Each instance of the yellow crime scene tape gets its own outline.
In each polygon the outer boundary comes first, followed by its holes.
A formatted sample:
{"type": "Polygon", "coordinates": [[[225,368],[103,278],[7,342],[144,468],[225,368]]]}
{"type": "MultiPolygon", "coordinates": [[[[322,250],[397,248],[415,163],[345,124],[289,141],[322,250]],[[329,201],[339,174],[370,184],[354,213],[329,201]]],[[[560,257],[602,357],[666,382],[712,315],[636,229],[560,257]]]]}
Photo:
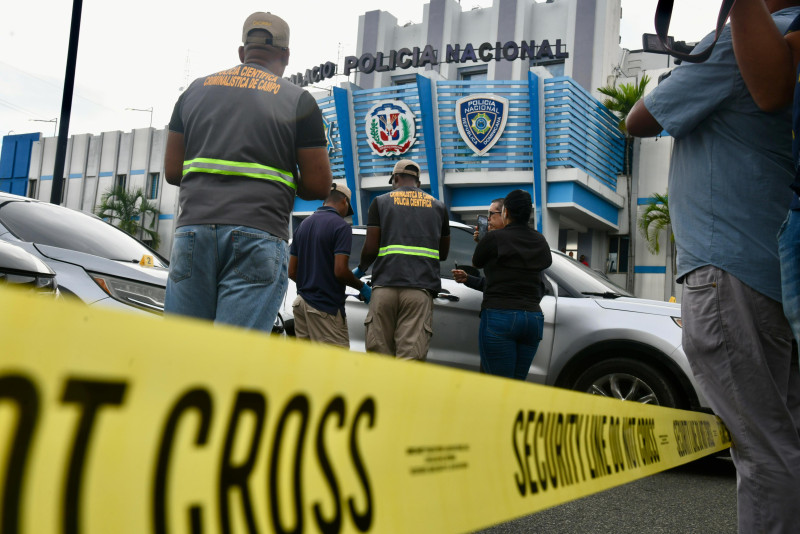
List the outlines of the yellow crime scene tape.
{"type": "Polygon", "coordinates": [[[730,437],[719,419],[707,414],[643,405],[425,364],[417,364],[177,318],[144,317],[35,298],[4,289],[0,293],[0,469],[3,473],[0,528],[4,534],[19,533],[358,532],[467,532],[558,505],[686,463],[730,446],[730,437]]]}

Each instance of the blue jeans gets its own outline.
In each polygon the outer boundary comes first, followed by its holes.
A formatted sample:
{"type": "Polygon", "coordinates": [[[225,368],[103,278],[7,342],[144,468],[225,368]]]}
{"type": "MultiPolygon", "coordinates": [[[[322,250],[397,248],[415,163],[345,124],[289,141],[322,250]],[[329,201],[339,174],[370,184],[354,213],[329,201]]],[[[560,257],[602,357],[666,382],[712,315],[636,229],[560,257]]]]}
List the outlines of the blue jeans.
{"type": "Polygon", "coordinates": [[[489,374],[522,380],[526,380],[543,332],[543,314],[539,312],[499,309],[482,309],[479,333],[479,342],[482,370],[489,374]]]}
{"type": "Polygon", "coordinates": [[[790,210],[778,234],[779,254],[781,267],[782,297],[784,313],[789,321],[794,336],[800,347],[800,210],[790,210]]]}
{"type": "Polygon", "coordinates": [[[287,287],[288,271],[288,246],[285,241],[264,231],[243,226],[223,225],[190,225],[177,228],[174,238],[165,301],[165,312],[193,317],[267,332],[271,331],[287,287]]]}

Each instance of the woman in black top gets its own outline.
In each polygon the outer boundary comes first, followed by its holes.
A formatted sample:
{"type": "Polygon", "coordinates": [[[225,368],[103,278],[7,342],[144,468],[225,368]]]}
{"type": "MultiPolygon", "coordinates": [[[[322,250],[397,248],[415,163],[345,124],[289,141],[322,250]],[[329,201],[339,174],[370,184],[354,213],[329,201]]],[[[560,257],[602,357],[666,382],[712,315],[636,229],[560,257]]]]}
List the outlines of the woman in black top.
{"type": "Polygon", "coordinates": [[[543,315],[539,304],[544,292],[541,272],[552,264],[550,248],[542,234],[528,227],[532,204],[530,194],[523,190],[513,190],[505,198],[502,216],[506,223],[505,228],[488,233],[477,245],[472,262],[475,267],[484,269],[486,281],[481,309],[479,341],[482,368],[485,373],[525,380],[542,336],[543,328],[543,315]]]}

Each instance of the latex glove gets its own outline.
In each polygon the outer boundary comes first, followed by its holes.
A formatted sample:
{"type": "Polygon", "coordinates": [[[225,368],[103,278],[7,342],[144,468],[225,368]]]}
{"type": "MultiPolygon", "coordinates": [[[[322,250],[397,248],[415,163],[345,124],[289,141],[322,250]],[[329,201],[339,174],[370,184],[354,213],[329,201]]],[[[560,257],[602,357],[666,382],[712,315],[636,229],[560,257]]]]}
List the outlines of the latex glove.
{"type": "Polygon", "coordinates": [[[360,294],[365,302],[368,303],[370,302],[372,291],[371,287],[365,283],[364,283],[362,287],[359,291],[360,294]]]}
{"type": "Polygon", "coordinates": [[[366,274],[363,270],[362,272],[361,268],[358,266],[352,270],[352,272],[356,278],[362,278],[366,274]]]}

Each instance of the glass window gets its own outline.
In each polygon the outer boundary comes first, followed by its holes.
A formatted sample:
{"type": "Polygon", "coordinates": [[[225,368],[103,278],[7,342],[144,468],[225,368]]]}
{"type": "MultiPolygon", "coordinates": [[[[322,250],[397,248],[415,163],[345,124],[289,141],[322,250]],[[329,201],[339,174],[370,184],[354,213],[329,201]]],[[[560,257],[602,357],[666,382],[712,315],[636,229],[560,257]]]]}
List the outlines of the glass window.
{"type": "Polygon", "coordinates": [[[158,173],[150,173],[148,177],[147,189],[146,196],[147,199],[158,199],[160,174],[158,173]]]}
{"type": "Polygon", "coordinates": [[[351,253],[349,259],[349,266],[351,270],[355,269],[358,265],[360,261],[361,253],[366,236],[365,234],[361,234],[353,233],[352,238],[352,242],[351,253]]]}
{"type": "Polygon", "coordinates": [[[37,198],[38,188],[38,180],[32,179],[31,178],[28,182],[28,189],[27,196],[30,198],[37,198]]]}
{"type": "Polygon", "coordinates": [[[407,75],[405,76],[396,76],[392,77],[392,86],[399,86],[411,84],[416,84],[416,75],[407,75]]]}
{"type": "Polygon", "coordinates": [[[536,59],[530,61],[530,66],[541,66],[545,68],[553,77],[559,77],[564,75],[564,69],[565,65],[563,60],[559,60],[555,61],[551,60],[534,60],[536,59]]]}
{"type": "Polygon", "coordinates": [[[466,68],[459,69],[458,74],[460,80],[469,80],[473,81],[482,80],[487,80],[487,75],[488,71],[487,67],[468,67],[466,68]]]}
{"type": "Polygon", "coordinates": [[[607,273],[626,273],[628,269],[629,236],[611,236],[609,243],[609,249],[607,263],[607,273]]]}
{"type": "Polygon", "coordinates": [[[127,175],[123,174],[117,174],[115,178],[114,185],[114,187],[119,187],[126,188],[127,182],[127,175]]]}
{"type": "Polygon", "coordinates": [[[562,253],[552,252],[553,263],[545,272],[556,280],[559,286],[559,296],[601,296],[607,293],[612,293],[624,296],[633,296],[625,290],[610,281],[601,274],[570,258],[562,253]]]}
{"type": "Polygon", "coordinates": [[[450,248],[447,261],[440,262],[440,277],[448,279],[453,279],[452,271],[457,263],[460,266],[472,266],[472,258],[476,244],[473,238],[473,231],[457,227],[451,226],[450,248]]]}
{"type": "Polygon", "coordinates": [[[144,254],[153,255],[156,266],[165,267],[155,252],[124,232],[94,216],[60,206],[42,202],[20,201],[11,201],[0,205],[0,223],[6,226],[11,233],[21,240],[90,254],[113,260],[139,262],[144,254]]]}

